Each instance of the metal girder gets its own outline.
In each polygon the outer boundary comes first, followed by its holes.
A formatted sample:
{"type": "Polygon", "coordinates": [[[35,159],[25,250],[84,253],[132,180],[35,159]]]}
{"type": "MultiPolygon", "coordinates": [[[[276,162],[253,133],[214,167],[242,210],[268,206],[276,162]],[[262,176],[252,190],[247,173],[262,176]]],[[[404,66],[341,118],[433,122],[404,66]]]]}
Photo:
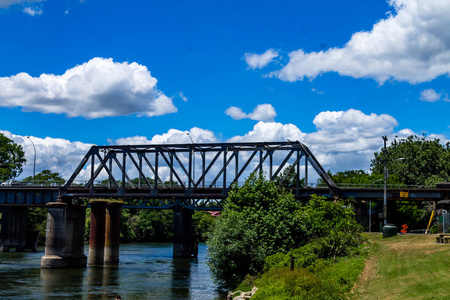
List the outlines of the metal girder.
{"type": "Polygon", "coordinates": [[[209,192],[200,191],[199,185],[207,189],[221,188],[220,198],[226,198],[231,187],[254,172],[267,172],[269,180],[274,180],[289,163],[289,169],[282,182],[294,171],[296,175],[296,189],[300,189],[301,177],[308,183],[308,161],[327,185],[333,195],[339,195],[339,190],[326,173],[309,149],[302,142],[287,142],[245,143],[176,144],[99,146],[93,146],[82,160],[77,168],[60,192],[60,198],[75,197],[81,198],[104,197],[115,197],[123,199],[138,197],[144,199],[159,199],[172,196],[175,189],[182,189],[182,196],[186,199],[197,199],[209,197],[209,192]],[[84,192],[68,193],[69,189],[75,185],[80,174],[91,174],[84,185],[84,192]],[[304,177],[301,173],[300,161],[304,156],[305,166],[304,177]],[[95,181],[100,178],[107,182],[107,191],[104,186],[95,181]],[[196,153],[200,153],[201,161],[197,163],[198,169],[195,169],[196,153]],[[103,159],[99,152],[105,153],[103,159]],[[204,185],[209,180],[208,188],[204,185]],[[196,170],[198,175],[195,179],[196,170]]]}
{"type": "Polygon", "coordinates": [[[59,188],[55,187],[45,187],[41,188],[33,187],[8,187],[0,189],[0,205],[11,206],[45,206],[48,202],[57,202],[59,195],[59,188]]]}

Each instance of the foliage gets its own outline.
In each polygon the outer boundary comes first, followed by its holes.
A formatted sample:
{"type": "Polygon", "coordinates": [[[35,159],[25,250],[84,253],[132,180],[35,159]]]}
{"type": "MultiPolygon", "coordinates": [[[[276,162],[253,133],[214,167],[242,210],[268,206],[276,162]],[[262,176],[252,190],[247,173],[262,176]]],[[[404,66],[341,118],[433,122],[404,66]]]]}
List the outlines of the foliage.
{"type": "Polygon", "coordinates": [[[252,299],[349,299],[348,295],[356,282],[364,267],[365,258],[367,257],[367,252],[364,255],[351,257],[334,262],[328,261],[323,259],[315,261],[315,263],[306,268],[296,268],[292,271],[286,267],[274,268],[264,274],[254,282],[259,289],[252,299]]]}
{"type": "Polygon", "coordinates": [[[39,231],[38,243],[41,245],[44,243],[46,235],[47,213],[47,208],[41,207],[29,207],[28,210],[27,214],[26,229],[32,231],[39,231]]]}
{"type": "Polygon", "coordinates": [[[305,234],[307,244],[288,253],[277,253],[265,259],[265,271],[277,267],[285,267],[290,265],[291,256],[295,261],[295,267],[299,268],[303,268],[311,265],[319,259],[325,259],[349,256],[361,244],[362,240],[361,234],[362,230],[361,226],[356,222],[353,210],[339,202],[332,202],[326,201],[314,195],[307,206],[303,207],[299,215],[305,234]]]}
{"type": "MultiPolygon", "coordinates": [[[[338,184],[347,184],[353,186],[362,186],[366,187],[371,185],[375,186],[383,183],[384,176],[382,172],[381,174],[375,173],[370,174],[362,170],[345,170],[347,171],[338,172],[334,174],[329,174],[334,183],[338,184]]],[[[394,174],[390,175],[387,181],[387,184],[399,184],[401,183],[398,177],[394,174]]]]}
{"type": "MultiPolygon", "coordinates": [[[[44,170],[37,174],[36,174],[34,179],[35,183],[39,184],[40,183],[60,185],[64,184],[65,180],[58,174],[60,173],[52,172],[49,170],[44,170]]],[[[27,183],[31,183],[33,182],[33,178],[32,176],[28,176],[22,180],[22,182],[27,183]]]]}
{"type": "Polygon", "coordinates": [[[253,274],[257,274],[262,268],[266,251],[263,243],[260,239],[254,228],[249,229],[244,226],[239,226],[243,221],[242,214],[234,211],[229,211],[226,216],[220,217],[214,228],[213,233],[207,241],[208,249],[208,263],[211,269],[213,276],[218,283],[227,287],[233,287],[238,285],[243,279],[247,273],[253,274]]]}
{"type": "MultiPolygon", "coordinates": [[[[387,148],[386,156],[387,160],[386,164],[390,175],[394,175],[398,176],[400,181],[408,185],[415,185],[436,184],[437,182],[450,180],[450,147],[450,142],[447,142],[445,145],[441,144],[439,139],[430,140],[424,136],[420,137],[413,135],[405,139],[400,139],[396,137],[392,143],[387,148]]],[[[383,174],[384,170],[383,164],[384,162],[384,147],[380,152],[374,153],[375,157],[371,162],[372,173],[383,174]]]]}
{"type": "Polygon", "coordinates": [[[168,210],[162,210],[158,211],[154,210],[138,209],[122,209],[121,220],[121,242],[165,242],[172,241],[173,237],[173,218],[172,211],[168,210]]]}
{"type": "Polygon", "coordinates": [[[25,154],[23,150],[22,146],[15,143],[10,139],[0,133],[0,180],[6,180],[15,178],[22,173],[22,166],[26,163],[25,154]]]}
{"type": "Polygon", "coordinates": [[[299,220],[296,216],[296,211],[300,210],[300,205],[294,198],[292,194],[277,186],[274,182],[265,180],[262,174],[252,174],[241,188],[230,191],[224,210],[215,225],[207,243],[208,247],[209,263],[213,276],[218,284],[228,287],[232,287],[238,285],[247,273],[255,275],[262,270],[265,256],[280,252],[286,252],[300,244],[303,239],[300,230],[299,220]]]}
{"type": "MultiPolygon", "coordinates": [[[[284,168],[282,172],[276,177],[274,179],[276,185],[287,188],[296,188],[297,186],[297,173],[294,169],[292,165],[288,165],[288,166],[284,168]]],[[[305,181],[303,177],[302,179],[299,179],[299,186],[302,187],[305,185],[305,181]]]]}
{"type": "MultiPolygon", "coordinates": [[[[426,227],[429,216],[429,213],[425,207],[426,203],[417,202],[393,201],[389,201],[388,206],[388,218],[389,222],[394,224],[399,227],[404,224],[408,224],[411,229],[417,229],[426,227]]],[[[329,174],[333,181],[337,184],[349,184],[353,186],[361,186],[366,187],[373,184],[373,187],[378,187],[383,184],[383,174],[373,173],[370,174],[362,170],[347,170],[342,172],[338,172],[335,174],[329,174]]],[[[387,184],[393,184],[400,185],[404,184],[400,180],[399,176],[391,173],[387,181],[387,184]]],[[[375,206],[375,201],[371,203],[375,206]]]]}
{"type": "Polygon", "coordinates": [[[296,252],[305,256],[307,260],[311,263],[320,258],[336,257],[343,256],[349,253],[349,247],[357,246],[361,241],[360,233],[362,228],[355,222],[353,210],[338,203],[330,202],[314,195],[309,204],[303,207],[294,198],[292,194],[277,186],[274,182],[267,181],[260,175],[251,175],[242,188],[230,192],[222,216],[218,219],[208,242],[209,263],[213,277],[217,283],[226,287],[234,287],[242,281],[246,274],[255,275],[262,271],[265,257],[275,256],[270,258],[277,264],[285,265],[285,261],[295,248],[306,247],[296,252]],[[312,254],[312,258],[306,257],[312,254]]]}
{"type": "Polygon", "coordinates": [[[195,211],[192,218],[193,218],[193,224],[195,233],[200,236],[200,240],[203,241],[207,238],[207,234],[211,229],[215,223],[216,217],[213,217],[210,213],[203,211],[197,211],[199,210],[195,211]]]}

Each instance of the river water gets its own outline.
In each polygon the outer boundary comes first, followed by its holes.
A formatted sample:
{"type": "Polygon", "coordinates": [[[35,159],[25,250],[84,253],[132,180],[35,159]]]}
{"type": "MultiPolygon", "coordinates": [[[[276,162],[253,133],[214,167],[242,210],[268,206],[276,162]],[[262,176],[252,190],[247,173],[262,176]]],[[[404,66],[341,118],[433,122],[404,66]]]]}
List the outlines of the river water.
{"type": "MultiPolygon", "coordinates": [[[[172,243],[150,243],[146,244],[120,244],[120,264],[116,266],[106,266],[102,268],[89,267],[82,269],[40,269],[40,259],[44,255],[43,248],[38,248],[38,252],[11,253],[0,253],[0,299],[114,299],[118,294],[123,299],[191,299],[195,300],[226,299],[226,294],[218,291],[211,279],[209,269],[206,263],[206,244],[200,244],[198,259],[172,259],[172,243]]],[[[88,253],[87,246],[84,253],[88,253]]]]}

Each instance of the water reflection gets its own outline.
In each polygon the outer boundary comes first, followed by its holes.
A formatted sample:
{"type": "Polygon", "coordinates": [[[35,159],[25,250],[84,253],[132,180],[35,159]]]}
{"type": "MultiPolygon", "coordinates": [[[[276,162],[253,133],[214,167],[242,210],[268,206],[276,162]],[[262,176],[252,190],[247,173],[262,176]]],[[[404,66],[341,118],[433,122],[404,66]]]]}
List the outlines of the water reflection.
{"type": "Polygon", "coordinates": [[[189,299],[190,291],[190,282],[191,268],[193,264],[197,261],[197,258],[190,259],[182,258],[176,258],[172,260],[172,279],[171,283],[172,291],[172,297],[175,299],[189,299]]]}
{"type": "Polygon", "coordinates": [[[41,290],[35,295],[45,295],[47,299],[61,299],[69,297],[73,299],[83,299],[84,292],[83,289],[83,280],[86,273],[86,269],[38,269],[40,272],[40,276],[41,290]]]}
{"type": "Polygon", "coordinates": [[[211,280],[209,270],[206,264],[206,245],[200,244],[198,259],[172,259],[172,244],[121,244],[120,261],[119,266],[107,266],[99,268],[90,267],[81,269],[40,269],[40,260],[44,253],[42,248],[37,249],[41,252],[27,253],[0,253],[0,299],[16,299],[20,298],[37,299],[114,299],[119,293],[124,300],[131,299],[192,299],[197,300],[208,299],[226,299],[225,295],[218,292],[211,280]]]}

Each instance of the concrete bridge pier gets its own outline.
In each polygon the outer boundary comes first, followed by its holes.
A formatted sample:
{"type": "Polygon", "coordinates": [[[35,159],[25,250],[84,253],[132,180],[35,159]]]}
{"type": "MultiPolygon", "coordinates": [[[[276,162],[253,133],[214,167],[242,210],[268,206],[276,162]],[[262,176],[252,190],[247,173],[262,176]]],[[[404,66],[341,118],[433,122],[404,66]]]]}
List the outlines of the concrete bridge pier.
{"type": "Polygon", "coordinates": [[[2,218],[1,241],[0,252],[9,252],[10,248],[15,248],[16,252],[24,251],[25,246],[26,242],[26,227],[27,207],[9,206],[4,206],[2,209],[2,218]]]}
{"type": "Polygon", "coordinates": [[[193,210],[180,207],[175,207],[173,210],[174,214],[173,215],[173,258],[182,258],[197,257],[198,249],[198,245],[196,237],[194,234],[192,220],[193,210]]]}
{"type": "Polygon", "coordinates": [[[103,265],[104,261],[105,247],[105,241],[106,219],[106,208],[109,202],[98,200],[93,200],[95,201],[90,201],[91,209],[90,237],[89,242],[89,254],[88,265],[103,265]]]}
{"type": "Polygon", "coordinates": [[[116,202],[110,202],[106,208],[106,220],[105,237],[104,260],[104,264],[119,264],[120,233],[120,225],[121,207],[122,203],[116,202]]]}
{"type": "Polygon", "coordinates": [[[82,206],[73,206],[58,202],[47,203],[48,211],[46,237],[45,254],[41,260],[41,268],[69,268],[86,267],[87,258],[84,252],[84,241],[85,213],[86,207],[82,206]]]}

